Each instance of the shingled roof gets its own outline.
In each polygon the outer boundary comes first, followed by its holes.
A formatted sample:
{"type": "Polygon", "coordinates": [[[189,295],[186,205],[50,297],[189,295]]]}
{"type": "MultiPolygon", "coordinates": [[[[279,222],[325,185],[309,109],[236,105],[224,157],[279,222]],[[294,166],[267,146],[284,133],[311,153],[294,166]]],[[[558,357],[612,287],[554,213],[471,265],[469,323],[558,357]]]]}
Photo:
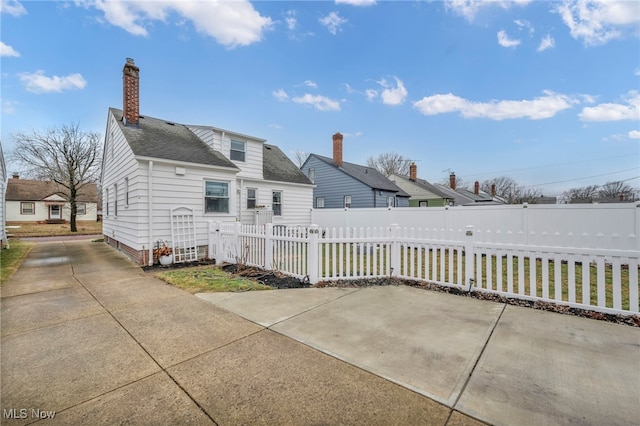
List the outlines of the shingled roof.
{"type": "Polygon", "coordinates": [[[263,178],[266,180],[305,184],[312,184],[308,177],[275,145],[263,144],[263,178]]]}
{"type": "Polygon", "coordinates": [[[115,108],[110,108],[110,113],[114,115],[123,133],[133,152],[137,156],[200,164],[238,169],[236,165],[220,153],[210,148],[207,144],[184,125],[166,120],[140,115],[138,125],[125,126],[122,120],[123,111],[115,108]]]}
{"type": "Polygon", "coordinates": [[[398,196],[409,197],[411,196],[374,168],[368,167],[346,162],[343,162],[341,167],[338,167],[335,163],[332,158],[330,158],[315,154],[311,154],[311,155],[343,172],[368,186],[373,189],[396,192],[398,196]]]}
{"type": "MultiPolygon", "coordinates": [[[[58,194],[65,197],[68,196],[68,190],[54,182],[50,181],[29,180],[25,179],[12,178],[8,180],[7,184],[6,197],[6,201],[40,201],[52,195],[58,194]]],[[[96,184],[86,184],[79,192],[76,198],[77,202],[86,202],[97,203],[98,199],[97,188],[96,184]]]]}

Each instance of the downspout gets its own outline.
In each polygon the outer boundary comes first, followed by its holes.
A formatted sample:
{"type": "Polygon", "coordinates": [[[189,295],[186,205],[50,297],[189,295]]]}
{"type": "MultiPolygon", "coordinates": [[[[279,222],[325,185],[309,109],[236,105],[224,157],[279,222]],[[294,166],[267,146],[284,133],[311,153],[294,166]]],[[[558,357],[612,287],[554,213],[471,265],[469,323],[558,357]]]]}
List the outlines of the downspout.
{"type": "Polygon", "coordinates": [[[148,225],[149,247],[148,266],[153,266],[153,204],[152,191],[153,187],[152,183],[153,169],[153,161],[150,160],[148,167],[148,225]]]}
{"type": "Polygon", "coordinates": [[[238,207],[237,209],[238,213],[238,219],[237,221],[242,223],[242,191],[244,184],[244,179],[240,179],[240,183],[238,193],[237,200],[236,200],[238,207]]]}
{"type": "Polygon", "coordinates": [[[373,198],[373,207],[375,208],[377,207],[376,190],[375,188],[372,188],[373,198]]]}

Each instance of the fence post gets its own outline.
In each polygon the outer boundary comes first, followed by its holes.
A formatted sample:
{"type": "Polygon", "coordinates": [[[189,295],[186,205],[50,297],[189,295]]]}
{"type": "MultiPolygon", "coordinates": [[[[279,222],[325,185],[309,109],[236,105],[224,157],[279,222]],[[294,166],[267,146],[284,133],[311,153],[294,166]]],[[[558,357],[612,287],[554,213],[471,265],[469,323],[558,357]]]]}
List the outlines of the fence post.
{"type": "Polygon", "coordinates": [[[474,275],[474,262],[475,258],[474,251],[474,238],[475,230],[473,225],[467,225],[466,228],[464,244],[465,248],[465,269],[466,287],[467,291],[471,291],[474,285],[474,275]]]}
{"type": "Polygon", "coordinates": [[[273,229],[274,231],[273,223],[267,223],[265,230],[265,238],[264,251],[265,249],[264,258],[264,263],[265,261],[264,269],[269,270],[273,270],[273,229]]]}
{"type": "Polygon", "coordinates": [[[236,254],[235,262],[236,264],[240,263],[244,263],[244,248],[241,241],[241,226],[242,226],[241,222],[235,222],[233,230],[233,241],[232,239],[234,245],[233,250],[236,254]]]}
{"type": "Polygon", "coordinates": [[[216,264],[222,263],[224,259],[220,233],[220,222],[216,222],[209,220],[208,222],[209,226],[208,247],[208,253],[210,259],[214,259],[216,264]]]}
{"type": "Polygon", "coordinates": [[[307,264],[308,266],[307,271],[310,285],[316,284],[319,280],[319,225],[313,224],[309,226],[308,237],[307,264]]]}
{"type": "Polygon", "coordinates": [[[395,272],[396,276],[399,276],[401,272],[400,251],[400,245],[399,241],[401,230],[400,226],[397,224],[391,224],[390,229],[389,236],[391,240],[390,249],[391,247],[390,266],[390,276],[395,272]]]}

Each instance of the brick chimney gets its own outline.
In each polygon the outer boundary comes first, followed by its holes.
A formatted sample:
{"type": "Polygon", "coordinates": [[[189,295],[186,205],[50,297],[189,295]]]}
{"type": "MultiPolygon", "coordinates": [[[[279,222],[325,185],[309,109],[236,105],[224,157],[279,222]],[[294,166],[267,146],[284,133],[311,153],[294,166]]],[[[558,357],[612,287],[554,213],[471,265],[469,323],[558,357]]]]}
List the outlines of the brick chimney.
{"type": "Polygon", "coordinates": [[[496,184],[492,184],[491,187],[491,196],[494,197],[496,196],[496,184]]]}
{"type": "Polygon", "coordinates": [[[126,125],[137,125],[139,120],[139,69],[135,64],[133,58],[126,58],[126,63],[123,69],[123,120],[126,125]]]}
{"type": "Polygon", "coordinates": [[[12,178],[15,179],[19,179],[19,174],[17,173],[13,173],[13,174],[12,178]]]}
{"type": "Polygon", "coordinates": [[[451,172],[450,175],[450,183],[449,181],[450,187],[453,190],[457,189],[456,188],[456,177],[454,172],[451,172]]]}
{"type": "Polygon", "coordinates": [[[338,132],[333,135],[333,160],[335,164],[340,168],[343,164],[343,135],[338,132]]]}
{"type": "Polygon", "coordinates": [[[474,193],[475,195],[479,195],[479,181],[475,181],[474,186],[474,193]]]}
{"type": "Polygon", "coordinates": [[[415,163],[416,162],[412,162],[410,166],[410,177],[409,175],[410,180],[415,182],[417,179],[417,167],[415,163]]]}

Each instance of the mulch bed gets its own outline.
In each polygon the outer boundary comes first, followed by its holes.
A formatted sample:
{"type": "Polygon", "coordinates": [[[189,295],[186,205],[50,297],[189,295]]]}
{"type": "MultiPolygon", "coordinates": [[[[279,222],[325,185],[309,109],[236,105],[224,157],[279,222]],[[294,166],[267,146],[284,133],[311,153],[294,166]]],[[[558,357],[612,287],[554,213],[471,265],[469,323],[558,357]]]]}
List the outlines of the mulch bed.
{"type": "MultiPolygon", "coordinates": [[[[570,315],[636,327],[640,327],[640,315],[616,315],[586,310],[548,302],[510,298],[497,294],[480,291],[474,291],[468,292],[456,287],[443,286],[433,283],[384,277],[380,278],[349,280],[327,281],[312,286],[308,281],[285,275],[277,271],[268,271],[253,267],[241,266],[234,264],[224,264],[220,267],[227,273],[252,279],[270,287],[277,289],[338,287],[347,288],[356,288],[393,285],[405,285],[421,289],[446,293],[463,297],[467,297],[518,306],[570,315]]],[[[203,265],[215,265],[215,261],[202,260],[200,261],[164,266],[158,265],[142,267],[147,272],[151,272],[203,265]]]]}

